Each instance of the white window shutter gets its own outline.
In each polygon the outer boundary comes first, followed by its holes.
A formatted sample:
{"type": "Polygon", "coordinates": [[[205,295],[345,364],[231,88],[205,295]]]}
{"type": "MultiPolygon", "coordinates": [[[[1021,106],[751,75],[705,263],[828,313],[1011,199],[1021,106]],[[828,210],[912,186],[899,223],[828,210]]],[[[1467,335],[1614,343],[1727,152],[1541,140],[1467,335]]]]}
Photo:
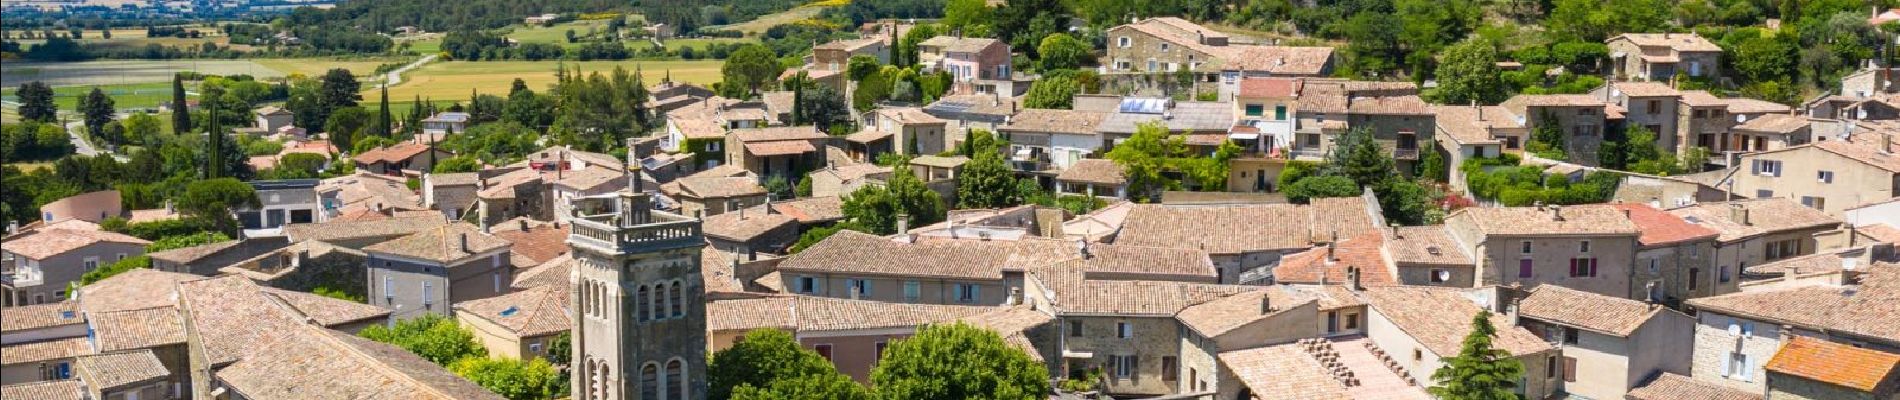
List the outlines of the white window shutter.
{"type": "Polygon", "coordinates": [[[1722,377],[1731,377],[1730,373],[1732,370],[1733,354],[1724,354],[1722,357],[1720,373],[1722,377]]]}

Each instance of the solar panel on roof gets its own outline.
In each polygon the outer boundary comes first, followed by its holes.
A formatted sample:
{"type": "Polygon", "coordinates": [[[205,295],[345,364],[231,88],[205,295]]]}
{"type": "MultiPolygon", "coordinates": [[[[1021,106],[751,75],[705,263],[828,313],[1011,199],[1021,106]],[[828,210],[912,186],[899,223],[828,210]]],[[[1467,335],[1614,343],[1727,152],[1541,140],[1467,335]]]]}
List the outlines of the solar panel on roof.
{"type": "Polygon", "coordinates": [[[1143,98],[1131,98],[1122,100],[1118,107],[1118,112],[1125,113],[1152,114],[1161,114],[1165,107],[1165,99],[1143,98]]]}
{"type": "Polygon", "coordinates": [[[940,101],[926,108],[948,112],[964,112],[975,105],[972,103],[940,101]]]}

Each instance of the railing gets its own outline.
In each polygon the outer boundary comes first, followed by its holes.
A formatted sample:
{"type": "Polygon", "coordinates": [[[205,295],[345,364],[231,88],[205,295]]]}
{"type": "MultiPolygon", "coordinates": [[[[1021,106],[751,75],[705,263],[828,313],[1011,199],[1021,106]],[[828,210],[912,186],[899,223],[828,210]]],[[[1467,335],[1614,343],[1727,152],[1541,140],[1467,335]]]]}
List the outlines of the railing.
{"type": "Polygon", "coordinates": [[[44,283],[44,274],[37,271],[31,270],[16,270],[4,274],[0,274],[0,283],[10,287],[24,287],[37,286],[44,283]]]}
{"type": "Polygon", "coordinates": [[[1419,148],[1396,148],[1394,151],[1394,158],[1398,159],[1415,160],[1419,158],[1419,148]]]}
{"type": "Polygon", "coordinates": [[[699,222],[691,219],[675,220],[671,218],[665,218],[666,214],[654,213],[655,219],[666,219],[662,221],[624,227],[619,227],[612,223],[595,219],[589,216],[573,220],[569,239],[571,243],[589,245],[599,248],[629,252],[635,252],[646,249],[678,247],[697,244],[703,241],[703,234],[699,222]]]}

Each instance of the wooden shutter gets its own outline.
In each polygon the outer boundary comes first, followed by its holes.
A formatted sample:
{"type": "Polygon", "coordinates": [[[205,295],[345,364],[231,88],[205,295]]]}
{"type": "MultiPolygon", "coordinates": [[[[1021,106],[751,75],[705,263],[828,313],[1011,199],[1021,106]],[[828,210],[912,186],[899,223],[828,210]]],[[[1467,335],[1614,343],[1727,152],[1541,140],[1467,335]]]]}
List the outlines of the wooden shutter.
{"type": "Polygon", "coordinates": [[[1575,382],[1576,359],[1572,357],[1564,357],[1563,360],[1562,370],[1565,383],[1566,382],[1575,382]]]}

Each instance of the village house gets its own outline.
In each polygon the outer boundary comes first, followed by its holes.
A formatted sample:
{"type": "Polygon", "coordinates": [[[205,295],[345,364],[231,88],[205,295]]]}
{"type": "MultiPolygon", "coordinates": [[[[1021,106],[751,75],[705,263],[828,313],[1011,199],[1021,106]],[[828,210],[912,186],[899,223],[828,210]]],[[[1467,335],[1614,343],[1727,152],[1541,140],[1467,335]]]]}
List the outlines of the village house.
{"type": "Polygon", "coordinates": [[[437,137],[457,132],[467,132],[467,126],[472,116],[463,112],[440,112],[420,121],[422,134],[437,137]]]}
{"type": "Polygon", "coordinates": [[[1305,79],[1301,86],[1299,107],[1295,112],[1295,139],[1290,143],[1292,159],[1321,160],[1330,152],[1340,136],[1352,129],[1371,128],[1376,143],[1394,157],[1402,173],[1411,173],[1421,156],[1421,149],[1432,144],[1436,119],[1430,107],[1417,96],[1418,90],[1414,84],[1401,82],[1359,82],[1339,80],[1305,79]]]}
{"type": "Polygon", "coordinates": [[[1707,39],[1693,33],[1625,33],[1606,40],[1615,77],[1619,80],[1650,81],[1669,81],[1680,75],[1695,78],[1715,79],[1721,77],[1720,64],[1722,49],[1707,39]]]}
{"type": "Polygon", "coordinates": [[[1713,251],[1716,280],[1713,294],[1731,293],[1738,290],[1738,274],[1751,266],[1807,254],[1814,254],[1820,247],[1815,235],[1837,229],[1841,224],[1840,220],[1786,198],[1766,198],[1760,199],[1705,203],[1667,210],[1687,222],[1719,232],[1713,251]]]}
{"type": "Polygon", "coordinates": [[[1553,346],[1561,346],[1561,360],[1555,367],[1563,378],[1562,391],[1575,396],[1605,399],[1618,398],[1659,373],[1686,374],[1690,372],[1690,354],[1679,350],[1694,346],[1693,317],[1656,304],[1583,292],[1554,285],[1541,285],[1516,304],[1517,325],[1544,339],[1553,346]]]}
{"type": "Polygon", "coordinates": [[[888,167],[868,163],[833,165],[812,172],[808,175],[812,181],[812,197],[840,197],[854,192],[865,185],[872,184],[882,185],[894,171],[892,167],[888,167]]]}
{"type": "MultiPolygon", "coordinates": [[[[1217,393],[1215,398],[1247,398],[1251,393],[1249,380],[1255,378],[1282,379],[1278,376],[1259,377],[1255,372],[1226,361],[1258,348],[1270,348],[1297,342],[1316,343],[1326,337],[1352,340],[1347,331],[1355,332],[1363,327],[1364,304],[1349,293],[1340,293],[1343,297],[1327,295],[1335,290],[1350,291],[1341,287],[1297,287],[1280,285],[1238,293],[1184,308],[1175,315],[1183,329],[1178,371],[1163,371],[1163,380],[1178,380],[1176,393],[1217,393]],[[1340,312],[1343,308],[1348,318],[1343,323],[1352,329],[1341,330],[1340,312]],[[1315,330],[1331,328],[1331,333],[1315,330]]],[[[1262,396],[1293,395],[1269,391],[1263,387],[1262,396]]],[[[1352,371],[1371,377],[1381,371],[1352,371]]],[[[1324,376],[1323,380],[1332,381],[1335,376],[1324,376]]],[[[1324,384],[1319,381],[1301,384],[1324,384]]]]}
{"type": "Polygon", "coordinates": [[[1269,78],[1247,78],[1240,81],[1233,103],[1234,114],[1239,118],[1231,131],[1236,134],[1251,133],[1256,136],[1247,148],[1250,152],[1263,153],[1270,151],[1291,151],[1294,139],[1302,80],[1294,78],[1273,77],[1269,78]]]}
{"type": "Polygon", "coordinates": [[[1133,205],[1112,243],[1119,245],[1129,245],[1200,250],[1208,253],[1217,267],[1220,283],[1247,283],[1273,280],[1272,267],[1279,264],[1283,256],[1308,250],[1316,243],[1328,243],[1378,229],[1382,219],[1366,199],[1349,197],[1316,199],[1309,205],[1274,204],[1264,205],[1197,206],[1133,205]]]}
{"type": "Polygon", "coordinates": [[[286,127],[293,127],[294,121],[294,114],[288,110],[274,106],[266,106],[252,110],[255,117],[254,127],[259,128],[264,132],[269,133],[275,133],[286,127]]]}
{"type": "Polygon", "coordinates": [[[927,182],[936,182],[956,179],[964,167],[971,159],[963,156],[950,156],[924,155],[910,159],[908,166],[913,174],[927,182]]]}
{"type": "Polygon", "coordinates": [[[1638,248],[1639,228],[1622,211],[1603,205],[1489,208],[1473,207],[1452,212],[1446,219],[1445,228],[1465,253],[1474,256],[1476,286],[1517,285],[1529,289],[1545,284],[1555,284],[1582,291],[1613,297],[1632,298],[1629,272],[1638,248]]]}
{"type": "Polygon", "coordinates": [[[726,137],[726,165],[736,166],[762,177],[778,177],[795,182],[809,170],[826,163],[826,153],[820,150],[826,148],[832,138],[811,126],[789,126],[783,127],[753,128],[732,130],[726,137]]]}
{"type": "Polygon", "coordinates": [[[1104,103],[1113,105],[1113,109],[1103,110],[1109,113],[1101,122],[1096,131],[1101,134],[1102,152],[1111,151],[1116,143],[1129,138],[1144,124],[1158,124],[1166,129],[1168,135],[1183,135],[1192,144],[1206,145],[1211,142],[1216,145],[1226,138],[1235,121],[1234,108],[1229,103],[1191,101],[1179,102],[1166,98],[1125,97],[1104,99],[1104,103]]]}
{"type": "Polygon", "coordinates": [[[759,178],[735,167],[730,166],[705,171],[694,175],[685,177],[660,185],[660,192],[678,202],[678,212],[684,215],[701,216],[715,215],[761,204],[767,201],[769,194],[761,184],[759,178]]]}
{"type": "Polygon", "coordinates": [[[0,245],[0,251],[13,260],[11,265],[6,265],[5,281],[0,283],[0,296],[7,306],[17,306],[58,302],[68,297],[68,284],[78,281],[86,273],[126,258],[140,256],[151,242],[119,233],[97,230],[54,228],[10,238],[0,245]]]}
{"type": "Polygon", "coordinates": [[[538,220],[553,220],[556,205],[553,197],[554,187],[547,181],[564,176],[565,171],[550,173],[518,166],[505,168],[488,170],[484,174],[495,173],[496,175],[478,181],[475,196],[474,223],[483,226],[487,226],[518,217],[527,217],[538,220]]]}
{"type": "Polygon", "coordinates": [[[257,198],[259,207],[255,209],[245,207],[232,210],[246,237],[256,237],[281,235],[283,227],[288,224],[318,222],[321,208],[321,201],[316,189],[322,182],[317,179],[291,179],[287,180],[263,180],[247,182],[253,189],[257,198]]]}
{"type": "Polygon", "coordinates": [[[1716,258],[1715,245],[1720,232],[1691,222],[1652,206],[1638,203],[1616,203],[1609,206],[1621,211],[1640,230],[1634,263],[1630,269],[1631,299],[1679,305],[1682,300],[1716,294],[1721,287],[1715,262],[1716,258]]]}
{"type": "Polygon", "coordinates": [[[1005,150],[1013,167],[1019,172],[1038,173],[1049,170],[1060,171],[1094,155],[1103,148],[1103,137],[1096,131],[1108,113],[1070,110],[1025,109],[1009,119],[1008,124],[996,128],[1000,139],[1009,142],[1010,148],[1005,150]]]}
{"type": "Polygon", "coordinates": [[[1846,210],[1900,196],[1900,155],[1895,154],[1900,146],[1881,143],[1880,134],[1868,133],[1848,139],[1828,139],[1807,144],[1739,155],[1736,167],[1746,169],[1735,172],[1727,189],[1739,195],[1758,198],[1779,197],[1798,200],[1801,204],[1835,217],[1844,216],[1846,210]]]}
{"type": "Polygon", "coordinates": [[[1219,73],[1222,77],[1221,100],[1233,100],[1238,82],[1244,78],[1273,76],[1314,77],[1331,75],[1334,62],[1332,47],[1302,47],[1257,45],[1233,43],[1227,34],[1175,17],[1154,17],[1135,21],[1108,29],[1105,34],[1109,39],[1107,50],[1100,63],[1104,72],[1127,73],[1164,73],[1185,70],[1208,74],[1219,73]]]}
{"type": "Polygon", "coordinates": [[[1602,143],[1607,125],[1612,122],[1606,102],[1601,96],[1574,94],[1558,94],[1554,95],[1517,95],[1499,105],[1509,113],[1507,118],[1532,131],[1549,126],[1564,134],[1565,142],[1562,148],[1569,159],[1565,161],[1594,167],[1598,162],[1597,152],[1602,143]]]}
{"type": "Polygon", "coordinates": [[[156,252],[145,254],[151,261],[150,268],[163,271],[187,273],[208,276],[216,275],[218,269],[251,258],[287,247],[289,243],[283,236],[273,236],[236,240],[229,240],[201,245],[156,252]]]}
{"type": "Polygon", "coordinates": [[[1730,134],[1737,126],[1764,117],[1774,115],[1790,115],[1793,109],[1786,105],[1762,100],[1746,98],[1718,98],[1705,91],[1681,91],[1679,123],[1679,137],[1675,139],[1678,154],[1700,147],[1712,151],[1712,163],[1726,165],[1728,161],[1722,157],[1724,151],[1745,151],[1743,137],[1730,134]]]}
{"type": "Polygon", "coordinates": [[[999,93],[997,81],[1009,81],[1012,75],[1010,45],[999,40],[987,38],[967,38],[960,36],[937,36],[917,44],[918,64],[950,73],[954,82],[950,94],[999,93]]]}
{"type": "Polygon", "coordinates": [[[725,136],[730,129],[760,128],[772,124],[770,113],[763,103],[740,101],[717,96],[712,96],[684,105],[665,114],[667,126],[666,134],[657,147],[666,152],[691,154],[697,170],[710,169],[725,161],[725,136]]]}
{"type": "MultiPolygon", "coordinates": [[[[1696,313],[1695,346],[1693,352],[1692,375],[1696,380],[1753,393],[1763,393],[1773,389],[1775,381],[1766,369],[1785,347],[1801,341],[1825,341],[1889,353],[1900,350],[1900,332],[1890,320],[1898,304],[1891,300],[1900,286],[1900,265],[1885,263],[1866,266],[1868,272],[1859,283],[1800,285],[1769,290],[1735,293],[1688,300],[1684,305],[1696,313]]],[[[1794,371],[1792,366],[1782,366],[1783,375],[1794,371]]]]}
{"type": "Polygon", "coordinates": [[[772,201],[756,207],[747,207],[703,218],[702,229],[709,246],[717,250],[735,254],[748,261],[757,259],[757,253],[781,254],[799,239],[800,224],[797,218],[777,211],[772,201]]]}
{"type": "Polygon", "coordinates": [[[381,147],[364,152],[353,157],[357,170],[364,172],[396,176],[413,175],[418,176],[424,171],[432,171],[435,162],[453,157],[451,153],[435,148],[431,145],[412,141],[405,141],[386,147],[381,147]]]}
{"type": "Polygon", "coordinates": [[[1615,203],[1643,203],[1655,208],[1669,208],[1686,206],[1702,202],[1717,202],[1730,199],[1728,192],[1696,177],[1712,177],[1718,179],[1727,179],[1727,171],[1718,170],[1704,173],[1668,176],[1653,175],[1625,172],[1609,201],[1615,203]]]}
{"type": "MultiPolygon", "coordinates": [[[[318,221],[330,221],[340,217],[365,211],[380,213],[393,213],[400,210],[417,211],[428,209],[414,191],[408,189],[406,181],[398,177],[376,174],[358,170],[355,174],[323,179],[315,188],[321,207],[322,214],[318,221]]],[[[454,208],[450,204],[442,208],[454,208]]]]}
{"type": "Polygon", "coordinates": [[[1433,106],[1429,109],[1434,115],[1434,137],[1437,148],[1427,148],[1423,151],[1440,151],[1450,168],[1448,182],[1455,188],[1464,188],[1466,179],[1460,166],[1467,160],[1478,158],[1494,158],[1506,153],[1521,154],[1524,145],[1529,139],[1530,129],[1519,121],[1502,106],[1473,106],[1447,105],[1443,106],[1433,106]]]}
{"type": "MultiPolygon", "coordinates": [[[[1037,270],[1025,291],[1034,308],[1051,310],[1061,328],[1060,350],[1063,360],[1050,375],[1078,379],[1093,371],[1101,374],[1100,391],[1106,394],[1128,396],[1150,396],[1175,394],[1183,384],[1191,388],[1200,385],[1198,373],[1183,373],[1182,358],[1185,330],[1175,316],[1185,308],[1237,293],[1259,290],[1256,287],[1161,281],[1087,280],[1083,273],[1063,268],[1037,270]]],[[[1268,323],[1254,324],[1241,323],[1249,333],[1271,332],[1275,327],[1268,323]]],[[[1057,265],[1078,266],[1079,260],[1057,265]]],[[[1209,367],[1206,378],[1211,378],[1215,372],[1209,367]]],[[[1222,326],[1222,332],[1238,328],[1222,326]]],[[[1291,333],[1280,334],[1297,338],[1291,333]]]]}
{"type": "Polygon", "coordinates": [[[1591,91],[1590,95],[1601,97],[1605,103],[1621,108],[1624,116],[1624,129],[1641,127],[1654,134],[1654,145],[1661,149],[1677,149],[1676,141],[1680,137],[1681,107],[1683,94],[1665,82],[1610,82],[1591,91]]]}
{"type": "Polygon", "coordinates": [[[922,108],[924,112],[947,122],[945,129],[951,133],[947,135],[960,139],[969,129],[985,129],[992,130],[1008,122],[1008,118],[1017,113],[1023,100],[1022,96],[1008,97],[998,94],[970,94],[968,95],[946,95],[922,108]]]}
{"type": "Polygon", "coordinates": [[[788,257],[778,265],[777,276],[786,292],[814,296],[928,304],[998,305],[1021,297],[1023,270],[1075,256],[1074,243],[1044,239],[998,240],[919,240],[908,242],[851,231],[840,231],[827,239],[788,257]]]}
{"type": "Polygon", "coordinates": [[[1869,399],[1892,398],[1900,393],[1900,354],[1794,335],[1764,366],[1768,398],[1855,399],[1869,399]]]}
{"type": "Polygon", "coordinates": [[[459,222],[441,226],[362,248],[368,256],[366,277],[369,281],[369,304],[392,310],[392,318],[403,319],[418,317],[428,313],[451,316],[450,305],[466,301],[497,296],[509,292],[505,284],[513,281],[513,265],[507,254],[512,243],[482,231],[476,226],[459,222]]]}
{"type": "Polygon", "coordinates": [[[907,338],[926,325],[955,322],[962,318],[974,320],[1004,316],[1028,322],[1018,322],[1015,331],[998,330],[1001,336],[1018,336],[1019,343],[1028,343],[1020,336],[1038,326],[1047,324],[1047,314],[1015,308],[957,305],[911,304],[804,296],[776,296],[772,297],[715,300],[707,303],[708,352],[714,352],[731,347],[748,332],[761,329],[775,329],[789,332],[800,345],[831,362],[838,371],[861,383],[869,382],[871,371],[888,346],[897,340],[907,338]],[[1038,325],[1036,315],[1044,315],[1038,325]]]}
{"type": "Polygon", "coordinates": [[[939,154],[955,147],[965,136],[952,136],[948,128],[948,121],[914,107],[880,107],[869,114],[866,129],[847,138],[850,142],[863,147],[859,162],[874,162],[878,154],[889,152],[915,156],[939,154]]]}
{"type": "Polygon", "coordinates": [[[509,294],[457,303],[452,306],[456,320],[474,334],[476,341],[486,348],[490,356],[524,359],[547,358],[550,345],[555,337],[572,329],[572,325],[566,314],[570,307],[570,285],[563,282],[528,289],[509,294]]]}
{"type": "Polygon", "coordinates": [[[1075,194],[1090,196],[1110,197],[1124,199],[1128,197],[1128,182],[1121,167],[1110,160],[1092,158],[1078,160],[1055,176],[1056,193],[1060,195],[1075,194]]]}
{"type": "Polygon", "coordinates": [[[1526,398],[1544,398],[1563,389],[1563,383],[1556,367],[1564,349],[1551,345],[1530,331],[1518,326],[1498,309],[1501,295],[1495,288],[1463,289],[1416,287],[1368,287],[1363,294],[1368,304],[1367,336],[1373,353],[1391,361],[1402,378],[1421,386],[1432,385],[1431,375],[1444,365],[1444,358],[1459,355],[1464,339],[1472,329],[1470,322],[1481,312],[1491,311],[1491,322],[1497,330],[1492,345],[1521,362],[1524,374],[1515,390],[1526,398]]]}
{"type": "Polygon", "coordinates": [[[40,216],[39,224],[43,226],[69,220],[79,220],[93,223],[97,223],[111,217],[119,217],[125,214],[122,204],[121,195],[117,190],[104,190],[85,193],[67,197],[47,203],[39,208],[40,216]]]}

